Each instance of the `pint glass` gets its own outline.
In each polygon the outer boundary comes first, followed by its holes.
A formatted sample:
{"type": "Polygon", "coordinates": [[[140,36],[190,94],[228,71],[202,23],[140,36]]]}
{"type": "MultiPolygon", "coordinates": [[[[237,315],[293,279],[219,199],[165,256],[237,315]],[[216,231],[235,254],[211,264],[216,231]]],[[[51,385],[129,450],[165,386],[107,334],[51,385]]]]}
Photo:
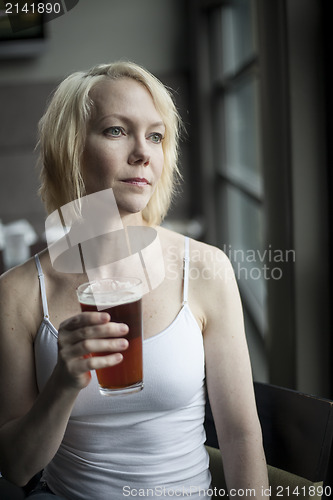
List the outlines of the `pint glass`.
{"type": "MultiPolygon", "coordinates": [[[[82,311],[101,311],[109,313],[112,322],[123,323],[127,324],[129,328],[126,338],[129,343],[128,348],[122,352],[123,360],[117,365],[96,370],[101,394],[110,396],[137,392],[143,389],[142,342],[143,338],[142,327],[142,282],[136,278],[127,277],[121,278],[116,277],[84,283],[78,287],[77,294],[82,311]]],[[[92,356],[106,356],[107,352],[91,353],[92,356]]]]}

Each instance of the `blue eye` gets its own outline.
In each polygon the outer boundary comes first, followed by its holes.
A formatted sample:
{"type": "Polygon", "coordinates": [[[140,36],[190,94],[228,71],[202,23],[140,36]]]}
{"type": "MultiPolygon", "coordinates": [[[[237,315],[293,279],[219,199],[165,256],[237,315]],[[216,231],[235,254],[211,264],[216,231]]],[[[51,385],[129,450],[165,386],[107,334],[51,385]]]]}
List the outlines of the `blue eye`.
{"type": "Polygon", "coordinates": [[[150,137],[151,141],[157,144],[162,142],[163,138],[162,134],[158,133],[154,133],[150,135],[150,137]]]}
{"type": "Polygon", "coordinates": [[[105,130],[105,134],[114,137],[118,137],[122,135],[123,131],[122,127],[116,126],[112,126],[114,127],[109,127],[109,128],[105,130]]]}

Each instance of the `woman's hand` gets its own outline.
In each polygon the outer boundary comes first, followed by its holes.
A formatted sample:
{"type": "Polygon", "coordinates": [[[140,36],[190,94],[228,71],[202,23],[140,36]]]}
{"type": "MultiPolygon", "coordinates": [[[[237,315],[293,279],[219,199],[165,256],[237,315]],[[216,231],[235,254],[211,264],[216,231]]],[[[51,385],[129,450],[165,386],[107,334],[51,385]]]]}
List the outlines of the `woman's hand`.
{"type": "Polygon", "coordinates": [[[115,365],[120,363],[123,358],[121,351],[127,350],[128,342],[125,338],[120,338],[128,333],[128,326],[120,323],[111,322],[109,313],[102,312],[84,312],[62,322],[59,327],[58,346],[58,362],[55,370],[63,386],[80,390],[86,387],[89,383],[91,378],[90,371],[115,365]],[[111,354],[100,356],[91,356],[91,353],[101,353],[107,352],[111,354]]]}

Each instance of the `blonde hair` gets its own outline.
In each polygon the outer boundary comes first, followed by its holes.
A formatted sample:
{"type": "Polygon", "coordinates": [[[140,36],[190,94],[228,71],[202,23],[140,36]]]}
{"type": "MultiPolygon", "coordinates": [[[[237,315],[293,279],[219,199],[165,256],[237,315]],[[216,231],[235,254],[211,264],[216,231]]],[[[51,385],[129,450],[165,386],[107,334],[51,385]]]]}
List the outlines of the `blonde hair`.
{"type": "Polygon", "coordinates": [[[177,182],[180,177],[178,166],[179,136],[181,125],[181,120],[169,90],[153,75],[145,69],[135,63],[119,61],[114,63],[97,65],[86,72],[76,72],[65,79],[58,87],[53,95],[46,111],[39,123],[39,140],[41,171],[40,175],[41,185],[39,192],[48,213],[50,213],[73,200],[82,198],[85,194],[85,187],[81,172],[81,158],[84,148],[87,124],[91,116],[93,104],[89,94],[96,85],[106,78],[114,79],[131,78],[143,84],[151,94],[155,107],[161,116],[165,126],[165,134],[162,146],[164,154],[164,165],[161,177],[149,202],[143,212],[143,216],[146,222],[151,225],[158,224],[163,220],[170,206],[177,182]]]}

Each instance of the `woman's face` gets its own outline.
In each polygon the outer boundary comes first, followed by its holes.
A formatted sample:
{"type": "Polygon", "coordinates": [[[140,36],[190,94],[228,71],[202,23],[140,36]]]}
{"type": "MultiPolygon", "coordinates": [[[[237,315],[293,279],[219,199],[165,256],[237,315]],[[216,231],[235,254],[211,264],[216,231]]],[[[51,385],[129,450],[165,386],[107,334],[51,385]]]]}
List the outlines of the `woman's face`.
{"type": "Polygon", "coordinates": [[[82,160],[82,173],[88,195],[112,187],[120,214],[123,215],[141,212],[147,205],[155,189],[162,172],[164,160],[162,145],[165,129],[161,116],[156,109],[151,96],[147,89],[140,83],[130,78],[122,78],[118,80],[106,80],[96,85],[90,95],[94,105],[91,119],[88,124],[86,140],[82,160]]]}

